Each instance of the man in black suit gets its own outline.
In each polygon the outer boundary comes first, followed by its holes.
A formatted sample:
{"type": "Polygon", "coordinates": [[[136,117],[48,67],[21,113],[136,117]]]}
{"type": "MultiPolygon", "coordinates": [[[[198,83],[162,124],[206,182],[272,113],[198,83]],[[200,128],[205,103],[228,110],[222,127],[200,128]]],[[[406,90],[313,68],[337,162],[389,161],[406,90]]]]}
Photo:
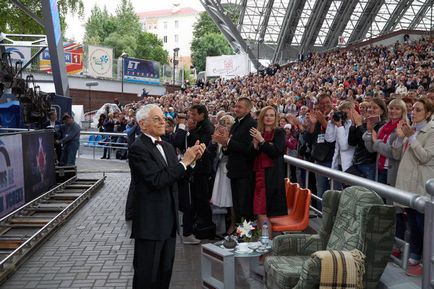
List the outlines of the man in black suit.
{"type": "Polygon", "coordinates": [[[243,97],[238,99],[234,109],[236,120],[229,133],[223,129],[214,135],[215,141],[222,144],[224,153],[228,154],[228,162],[227,166],[228,172],[227,176],[230,177],[233,203],[237,223],[243,218],[249,220],[253,220],[253,196],[254,186],[253,163],[253,156],[249,153],[252,140],[249,131],[252,127],[256,127],[256,122],[252,117],[250,113],[252,106],[252,102],[247,98],[243,97]]]}
{"type": "Polygon", "coordinates": [[[149,104],[140,109],[135,116],[142,132],[141,136],[137,138],[131,147],[129,157],[129,163],[135,187],[134,201],[135,207],[133,219],[131,237],[135,239],[133,288],[140,289],[154,289],[169,288],[175,252],[176,233],[179,229],[178,220],[178,191],[177,182],[183,178],[187,167],[203,154],[205,146],[198,143],[187,149],[182,160],[178,161],[174,148],[166,142],[160,140],[165,131],[165,119],[162,111],[156,104],[149,104]]]}
{"type": "MultiPolygon", "coordinates": [[[[209,201],[211,198],[211,194],[210,183],[212,183],[212,168],[213,158],[206,150],[204,154],[197,162],[192,174],[191,190],[193,201],[193,206],[196,214],[196,237],[203,239],[210,239],[214,238],[215,232],[214,225],[212,222],[212,214],[209,201]]],[[[197,123],[196,124],[195,128],[189,132],[188,141],[188,145],[192,146],[198,141],[207,145],[210,143],[212,134],[214,133],[214,126],[209,120],[207,108],[203,105],[197,104],[190,107],[190,118],[197,123]]]]}

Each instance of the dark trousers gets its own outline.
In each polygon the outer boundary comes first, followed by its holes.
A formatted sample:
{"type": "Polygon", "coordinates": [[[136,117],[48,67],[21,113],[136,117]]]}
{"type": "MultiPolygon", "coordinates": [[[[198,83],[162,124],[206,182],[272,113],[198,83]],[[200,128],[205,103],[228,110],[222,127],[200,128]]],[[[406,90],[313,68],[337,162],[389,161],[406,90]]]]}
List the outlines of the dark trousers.
{"type": "Polygon", "coordinates": [[[208,175],[194,175],[193,179],[190,185],[193,201],[194,206],[196,213],[196,218],[197,216],[196,222],[199,227],[206,226],[212,224],[212,214],[209,200],[210,200],[211,196],[209,187],[209,183],[210,179],[208,175]]]}
{"type": "Polygon", "coordinates": [[[134,196],[135,188],[135,183],[132,177],[131,178],[128,194],[127,197],[125,212],[125,219],[128,220],[132,220],[134,215],[134,202],[135,194],[134,196]]]}
{"type": "Polygon", "coordinates": [[[232,192],[233,206],[235,213],[235,221],[240,222],[242,218],[249,220],[253,220],[253,190],[254,186],[253,181],[253,176],[249,177],[243,178],[235,178],[231,179],[231,188],[232,192]]]}
{"type": "Polygon", "coordinates": [[[416,260],[420,260],[422,256],[423,250],[424,226],[424,214],[420,213],[413,209],[408,208],[406,209],[410,231],[410,257],[416,260]]]}
{"type": "Polygon", "coordinates": [[[165,240],[157,241],[149,240],[135,239],[135,247],[133,264],[134,268],[133,289],[167,289],[169,288],[175,254],[176,240],[175,233],[171,237],[165,240]]]}
{"type": "Polygon", "coordinates": [[[187,177],[182,180],[178,182],[179,209],[183,212],[182,218],[183,236],[188,236],[193,233],[194,211],[194,206],[191,194],[189,178],[187,177]]]}

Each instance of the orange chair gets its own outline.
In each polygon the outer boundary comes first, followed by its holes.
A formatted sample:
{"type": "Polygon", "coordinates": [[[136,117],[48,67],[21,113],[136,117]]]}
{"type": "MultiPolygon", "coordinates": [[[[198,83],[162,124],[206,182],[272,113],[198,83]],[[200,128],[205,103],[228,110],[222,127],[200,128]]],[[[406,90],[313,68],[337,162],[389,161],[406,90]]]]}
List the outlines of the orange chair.
{"type": "Polygon", "coordinates": [[[285,181],[286,193],[286,198],[287,202],[288,214],[289,214],[294,210],[296,201],[296,197],[300,189],[300,187],[298,183],[292,183],[288,181],[288,185],[287,186],[285,181]]]}
{"type": "Polygon", "coordinates": [[[277,232],[294,231],[303,231],[308,227],[309,223],[309,214],[311,198],[311,192],[309,189],[301,188],[296,195],[293,209],[288,215],[269,218],[272,226],[272,230],[277,232]]]}

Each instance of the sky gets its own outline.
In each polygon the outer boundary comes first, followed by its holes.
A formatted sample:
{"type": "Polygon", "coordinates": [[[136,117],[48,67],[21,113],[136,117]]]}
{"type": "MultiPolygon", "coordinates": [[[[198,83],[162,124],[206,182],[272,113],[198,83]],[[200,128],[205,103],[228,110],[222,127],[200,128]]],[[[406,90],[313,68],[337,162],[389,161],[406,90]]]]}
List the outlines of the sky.
{"type": "MultiPolygon", "coordinates": [[[[79,42],[83,41],[84,30],[85,32],[84,25],[88,17],[90,16],[92,8],[96,5],[101,8],[106,7],[109,13],[114,14],[118,4],[122,1],[118,0],[84,0],[84,14],[83,18],[71,15],[67,15],[66,21],[68,25],[65,33],[65,37],[69,39],[74,39],[79,42]]],[[[204,9],[199,0],[157,0],[159,1],[151,0],[131,0],[136,12],[152,11],[155,10],[168,9],[172,8],[174,3],[179,3],[181,7],[191,7],[202,12],[204,9]]]]}

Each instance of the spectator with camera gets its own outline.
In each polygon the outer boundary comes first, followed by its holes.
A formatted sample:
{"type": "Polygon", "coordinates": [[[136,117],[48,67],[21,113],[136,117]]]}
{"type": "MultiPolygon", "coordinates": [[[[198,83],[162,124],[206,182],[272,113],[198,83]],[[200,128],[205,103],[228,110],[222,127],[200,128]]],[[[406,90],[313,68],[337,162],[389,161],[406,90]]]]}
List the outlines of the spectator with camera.
{"type": "Polygon", "coordinates": [[[330,143],[335,142],[335,149],[332,162],[331,168],[340,170],[345,171],[351,167],[354,153],[356,147],[349,145],[348,140],[349,131],[352,124],[352,110],[354,110],[354,106],[352,102],[344,101],[339,106],[337,111],[333,113],[331,120],[329,120],[325,133],[325,141],[330,143]]]}

